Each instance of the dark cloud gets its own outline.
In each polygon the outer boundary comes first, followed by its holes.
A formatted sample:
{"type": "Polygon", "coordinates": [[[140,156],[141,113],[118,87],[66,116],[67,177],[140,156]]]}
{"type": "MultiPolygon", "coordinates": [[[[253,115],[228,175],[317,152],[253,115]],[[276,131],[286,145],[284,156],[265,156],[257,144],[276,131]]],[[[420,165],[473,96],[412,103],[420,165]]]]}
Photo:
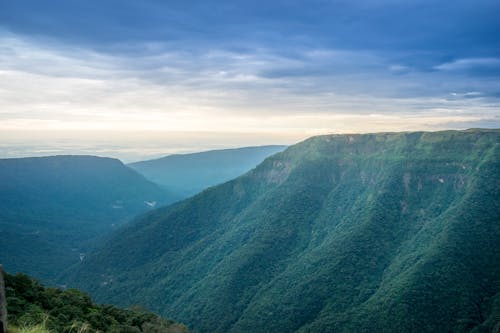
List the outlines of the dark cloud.
{"type": "MultiPolygon", "coordinates": [[[[102,0],[53,0],[49,1],[27,0],[0,1],[0,26],[12,32],[26,35],[53,38],[103,52],[117,54],[151,54],[181,50],[190,53],[204,53],[214,49],[222,49],[238,53],[252,53],[259,49],[266,49],[285,58],[295,58],[305,65],[301,68],[277,68],[262,72],[263,77],[300,76],[309,71],[317,76],[329,71],[347,71],[372,70],[364,67],[372,64],[358,61],[355,66],[321,59],[315,64],[301,58],[307,49],[330,49],[377,55],[387,60],[386,66],[400,66],[392,73],[400,75],[410,71],[427,71],[442,70],[460,64],[461,59],[482,59],[494,57],[500,53],[500,2],[489,0],[470,1],[466,0],[449,1],[413,0],[404,1],[386,0],[349,1],[345,0],[314,0],[305,2],[293,0],[260,1],[226,0],[218,1],[102,0]],[[145,43],[167,45],[169,49],[150,47],[144,47],[145,43]]],[[[466,69],[472,75],[498,75],[500,71],[483,66],[476,66],[466,69]]]]}
{"type": "Polygon", "coordinates": [[[302,46],[324,47],[339,49],[368,49],[384,52],[406,51],[415,52],[430,51],[443,60],[447,57],[483,57],[499,50],[500,4],[492,0],[424,1],[350,1],[344,0],[326,1],[316,0],[307,2],[290,0],[262,1],[225,0],[213,2],[209,1],[111,0],[54,0],[48,1],[26,0],[0,2],[0,21],[4,27],[19,33],[48,35],[105,48],[114,43],[137,41],[152,41],[177,42],[192,48],[217,43],[237,46],[242,42],[287,49],[302,46]]]}

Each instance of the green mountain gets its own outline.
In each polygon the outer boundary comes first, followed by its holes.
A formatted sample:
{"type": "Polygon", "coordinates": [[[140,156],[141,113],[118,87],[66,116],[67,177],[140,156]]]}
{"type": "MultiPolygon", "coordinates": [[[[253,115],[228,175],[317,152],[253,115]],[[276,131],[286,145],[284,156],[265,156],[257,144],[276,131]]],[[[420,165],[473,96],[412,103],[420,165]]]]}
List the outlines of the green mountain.
{"type": "Polygon", "coordinates": [[[334,135],[313,137],[269,158],[247,174],[171,206],[153,211],[117,232],[104,246],[83,261],[67,278],[70,283],[89,291],[100,300],[124,305],[140,304],[166,316],[190,324],[196,332],[490,332],[499,328],[500,308],[500,130],[468,130],[460,131],[334,135]]]}
{"type": "Polygon", "coordinates": [[[56,332],[60,333],[81,332],[94,333],[103,332],[158,333],[188,333],[187,328],[183,325],[162,318],[152,313],[139,308],[122,309],[111,305],[105,305],[95,304],[87,294],[75,289],[62,290],[54,288],[46,288],[36,280],[24,274],[19,273],[15,275],[5,274],[5,287],[9,328],[9,332],[17,332],[19,326],[23,332],[56,332]]]}
{"type": "Polygon", "coordinates": [[[37,158],[0,159],[0,261],[10,272],[22,271],[36,276],[46,282],[51,282],[65,268],[79,261],[91,247],[92,241],[138,214],[150,210],[154,203],[161,204],[169,201],[169,195],[163,190],[117,160],[90,156],[54,156],[37,158]]]}
{"type": "Polygon", "coordinates": [[[219,184],[237,177],[245,173],[259,164],[267,157],[276,153],[284,150],[286,146],[271,145],[267,146],[248,147],[232,149],[217,150],[188,154],[176,154],[157,159],[133,163],[128,165],[152,181],[163,186],[171,192],[183,198],[193,195],[211,186],[219,184]]]}

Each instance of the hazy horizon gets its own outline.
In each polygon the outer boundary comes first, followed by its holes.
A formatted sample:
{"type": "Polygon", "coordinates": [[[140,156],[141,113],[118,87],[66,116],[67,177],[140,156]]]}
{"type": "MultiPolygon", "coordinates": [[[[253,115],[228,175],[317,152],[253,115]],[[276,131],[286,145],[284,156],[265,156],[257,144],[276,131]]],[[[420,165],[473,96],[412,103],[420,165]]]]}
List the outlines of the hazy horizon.
{"type": "MultiPolygon", "coordinates": [[[[315,135],[362,133],[374,133],[387,132],[386,130],[361,132],[357,131],[331,132],[316,133],[302,137],[299,133],[294,136],[290,133],[279,135],[273,133],[265,135],[254,133],[184,133],[180,132],[174,133],[162,133],[122,132],[109,138],[109,132],[89,132],[81,133],[78,140],[73,137],[74,133],[62,132],[46,132],[30,133],[28,140],[27,134],[18,132],[8,133],[0,133],[0,158],[40,157],[58,155],[91,155],[116,158],[125,163],[129,163],[158,158],[173,154],[184,154],[195,153],[213,150],[275,145],[292,145],[315,135]],[[82,133],[88,135],[82,137],[82,133]]],[[[433,131],[449,130],[449,128],[426,130],[433,131]]],[[[453,128],[450,130],[464,130],[468,128],[453,128]]],[[[480,127],[486,129],[497,129],[493,127],[480,127]]],[[[419,131],[417,128],[405,131],[419,131]]]]}

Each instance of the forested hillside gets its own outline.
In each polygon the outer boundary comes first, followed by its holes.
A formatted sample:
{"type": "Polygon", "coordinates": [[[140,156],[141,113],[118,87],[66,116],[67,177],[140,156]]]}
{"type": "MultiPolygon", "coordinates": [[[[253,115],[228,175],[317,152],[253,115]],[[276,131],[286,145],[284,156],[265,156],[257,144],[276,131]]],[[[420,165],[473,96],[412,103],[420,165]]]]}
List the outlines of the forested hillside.
{"type": "Polygon", "coordinates": [[[154,206],[173,201],[166,192],[117,160],[90,156],[54,156],[48,157],[9,159],[0,159],[0,261],[6,269],[12,272],[20,271],[29,273],[47,282],[53,282],[55,277],[64,269],[84,257],[96,239],[138,214],[145,212],[154,206]]]}
{"type": "Polygon", "coordinates": [[[488,332],[499,328],[500,296],[500,130],[469,130],[459,131],[333,135],[313,137],[267,159],[254,170],[234,180],[212,188],[172,206],[156,210],[124,228],[66,277],[65,281],[90,292],[99,300],[123,305],[140,304],[171,318],[188,323],[198,332],[488,332]]]}

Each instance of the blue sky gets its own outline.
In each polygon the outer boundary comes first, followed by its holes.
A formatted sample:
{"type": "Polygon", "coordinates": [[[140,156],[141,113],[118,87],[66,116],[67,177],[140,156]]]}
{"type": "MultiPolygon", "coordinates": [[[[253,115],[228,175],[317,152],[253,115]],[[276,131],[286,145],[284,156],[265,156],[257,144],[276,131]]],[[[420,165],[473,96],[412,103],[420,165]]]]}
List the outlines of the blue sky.
{"type": "Polygon", "coordinates": [[[51,1],[0,0],[0,132],[4,145],[0,152],[6,154],[10,142],[39,141],[43,138],[48,145],[57,134],[69,141],[100,137],[94,133],[106,133],[107,140],[119,142],[133,132],[147,141],[147,132],[166,141],[174,135],[187,132],[192,144],[182,149],[220,148],[224,143],[212,141],[214,133],[227,134],[227,146],[269,143],[291,143],[314,134],[337,132],[361,132],[481,127],[500,127],[500,3],[496,1],[396,1],[392,0],[342,1],[136,1],[59,0],[51,1]]]}

